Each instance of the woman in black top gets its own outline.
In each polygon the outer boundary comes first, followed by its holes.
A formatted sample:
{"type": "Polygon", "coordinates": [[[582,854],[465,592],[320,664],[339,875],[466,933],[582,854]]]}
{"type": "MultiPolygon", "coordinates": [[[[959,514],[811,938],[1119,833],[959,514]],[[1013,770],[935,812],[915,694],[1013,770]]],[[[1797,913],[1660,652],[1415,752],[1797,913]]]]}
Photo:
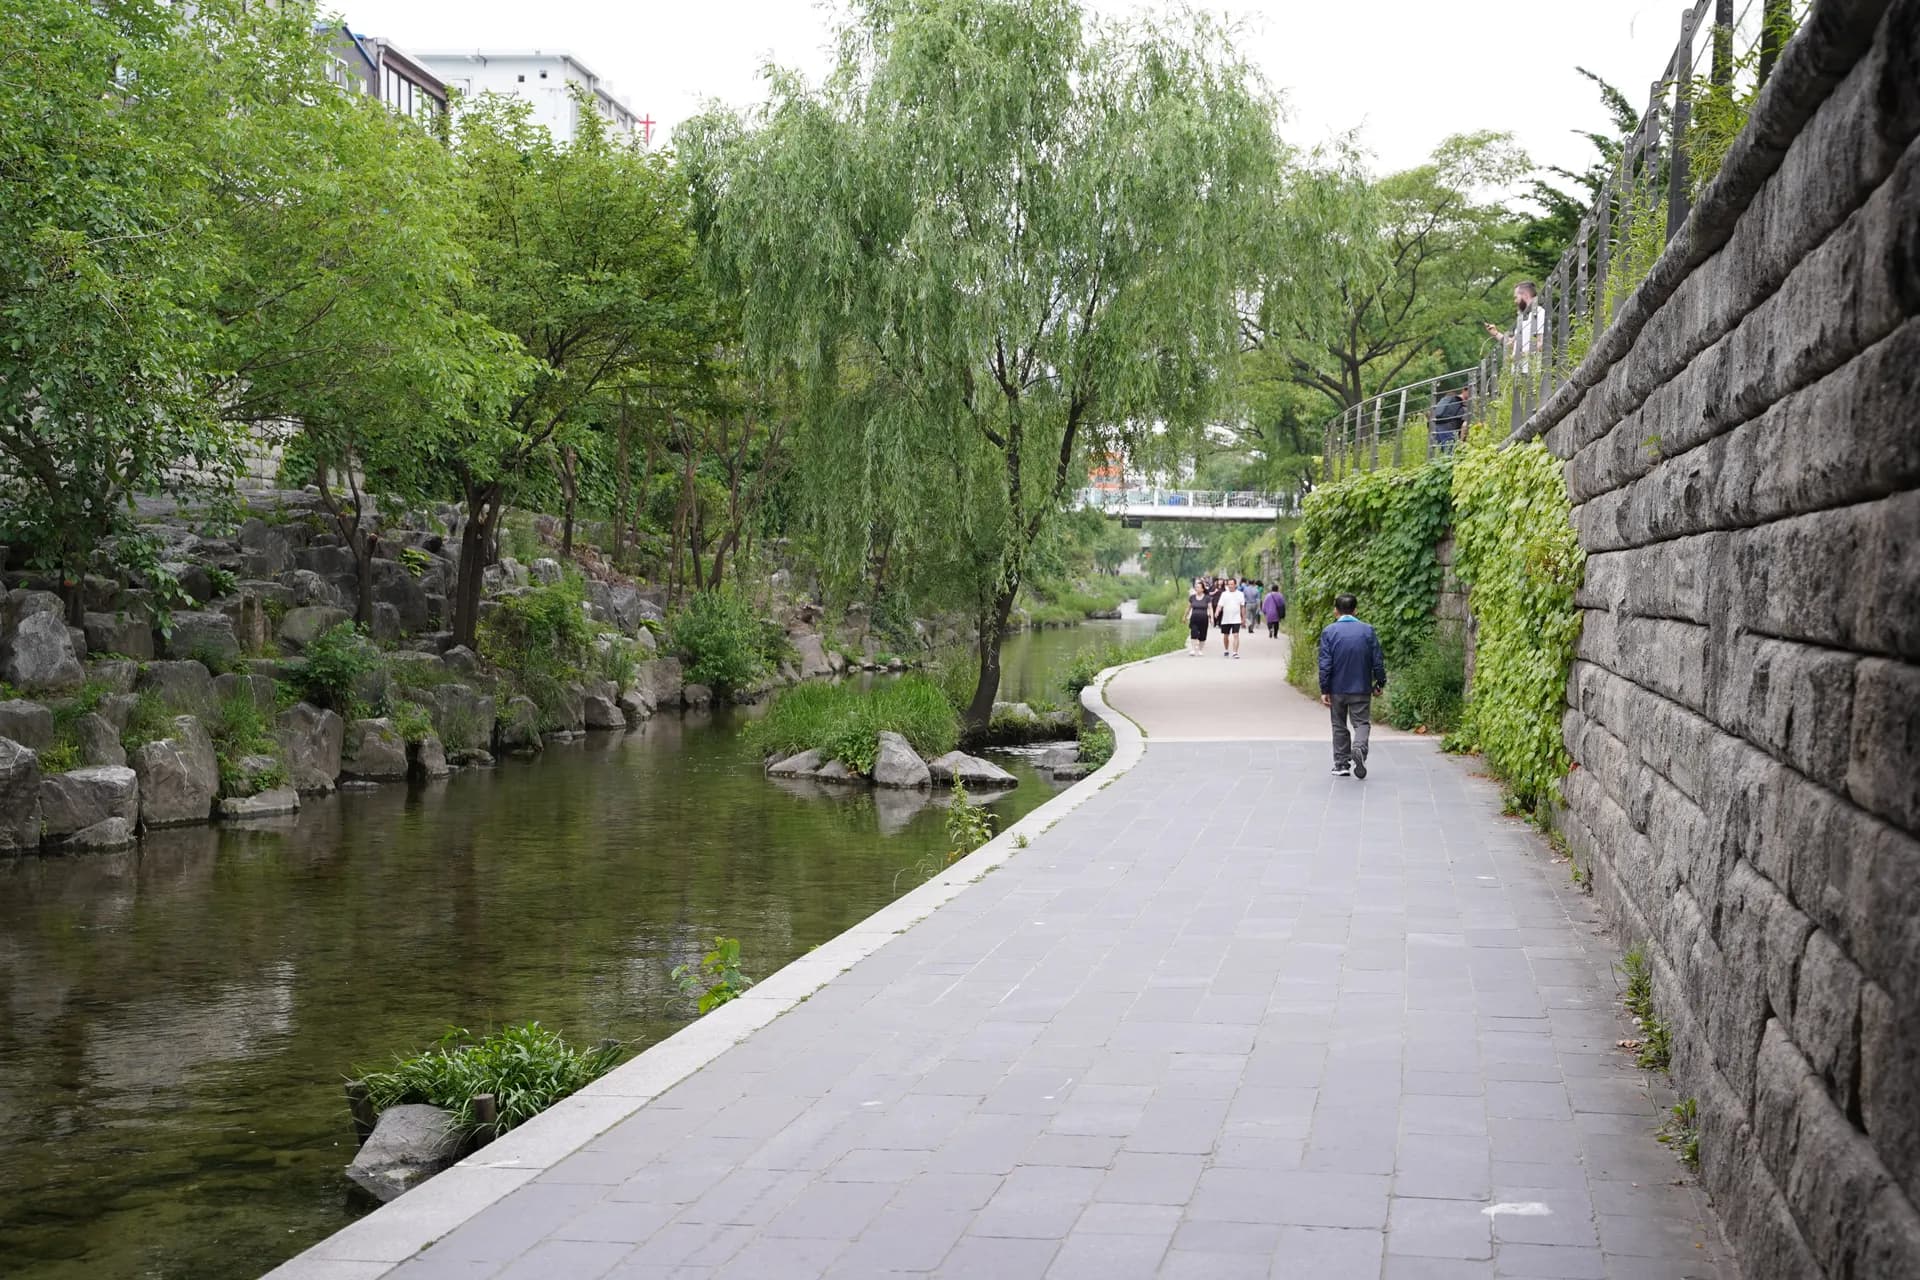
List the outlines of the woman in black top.
{"type": "Polygon", "coordinates": [[[1203,652],[1210,619],[1213,611],[1213,601],[1202,580],[1196,579],[1188,596],[1189,632],[1188,651],[1190,655],[1197,655],[1203,652]]]}

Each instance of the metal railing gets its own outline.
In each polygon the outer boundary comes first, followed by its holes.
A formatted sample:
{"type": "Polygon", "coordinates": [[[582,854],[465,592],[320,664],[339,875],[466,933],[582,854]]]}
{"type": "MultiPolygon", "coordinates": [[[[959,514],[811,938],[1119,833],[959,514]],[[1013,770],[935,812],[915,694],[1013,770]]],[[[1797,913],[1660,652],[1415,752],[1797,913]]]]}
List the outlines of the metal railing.
{"type": "Polygon", "coordinates": [[[1284,515],[1297,513],[1300,497],[1298,493],[1180,489],[1157,486],[1090,487],[1080,492],[1079,503],[1081,507],[1118,512],[1136,512],[1147,508],[1163,518],[1178,519],[1184,512],[1191,512],[1195,518],[1216,518],[1222,512],[1272,512],[1284,515]]]}
{"type": "Polygon", "coordinates": [[[1506,403],[1509,428],[1521,425],[1573,374],[1596,334],[1603,331],[1691,212],[1695,188],[1695,93],[1731,95],[1764,83],[1779,55],[1782,35],[1793,24],[1791,0],[1697,0],[1682,11],[1680,37],[1650,91],[1647,108],[1555,268],[1540,284],[1536,304],[1544,318],[1500,341],[1477,365],[1370,397],[1330,419],[1323,432],[1323,481],[1356,470],[1423,460],[1452,443],[1434,428],[1433,410],[1445,392],[1466,388],[1470,407],[1464,430],[1484,424],[1496,396],[1506,403]],[[1421,441],[1406,438],[1417,428],[1421,441]]]}

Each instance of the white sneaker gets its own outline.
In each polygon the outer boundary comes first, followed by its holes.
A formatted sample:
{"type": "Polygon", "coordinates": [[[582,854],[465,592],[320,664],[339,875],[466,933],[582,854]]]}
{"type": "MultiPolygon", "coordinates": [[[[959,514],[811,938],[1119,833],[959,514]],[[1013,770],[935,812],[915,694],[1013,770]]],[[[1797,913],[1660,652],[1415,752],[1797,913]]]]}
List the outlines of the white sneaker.
{"type": "Polygon", "coordinates": [[[1231,656],[1237,660],[1241,657],[1240,653],[1236,651],[1231,656]]]}

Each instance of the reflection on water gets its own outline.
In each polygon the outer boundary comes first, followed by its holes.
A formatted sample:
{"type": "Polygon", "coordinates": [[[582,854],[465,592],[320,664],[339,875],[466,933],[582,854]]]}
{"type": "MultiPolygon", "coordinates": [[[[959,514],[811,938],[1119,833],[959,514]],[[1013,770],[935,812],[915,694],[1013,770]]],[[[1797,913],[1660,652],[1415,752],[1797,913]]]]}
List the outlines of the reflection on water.
{"type": "MultiPolygon", "coordinates": [[[[137,853],[0,861],[0,1274],[49,1280],[130,1276],[211,1279],[254,1276],[354,1217],[341,1172],[353,1147],[338,1083],[350,1066],[433,1041],[448,1024],[478,1028],[536,1018],[576,1040],[657,1041],[692,1015],[666,975],[718,933],[740,936],[745,968],[760,977],[846,928],[933,873],[947,848],[941,807],[928,796],[769,783],[739,741],[734,713],[660,717],[632,735],[596,735],[539,757],[424,785],[357,790],[310,801],[296,819],[155,833],[137,853]]],[[[1012,637],[1005,697],[1039,697],[1078,648],[1111,637],[1114,625],[1012,637]]],[[[988,802],[1007,821],[1054,793],[1022,760],[1005,761],[1023,785],[988,802]]]]}

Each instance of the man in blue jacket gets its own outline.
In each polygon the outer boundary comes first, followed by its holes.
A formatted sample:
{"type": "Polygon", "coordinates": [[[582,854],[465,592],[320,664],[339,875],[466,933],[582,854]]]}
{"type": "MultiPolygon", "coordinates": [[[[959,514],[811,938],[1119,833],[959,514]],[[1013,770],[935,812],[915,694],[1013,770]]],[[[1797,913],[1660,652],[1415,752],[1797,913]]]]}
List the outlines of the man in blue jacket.
{"type": "Polygon", "coordinates": [[[1318,641],[1318,670],[1321,702],[1331,709],[1334,756],[1332,775],[1366,777],[1372,696],[1384,692],[1387,677],[1382,648],[1373,627],[1355,617],[1357,598],[1348,592],[1335,597],[1336,620],[1324,628],[1318,641]]]}

